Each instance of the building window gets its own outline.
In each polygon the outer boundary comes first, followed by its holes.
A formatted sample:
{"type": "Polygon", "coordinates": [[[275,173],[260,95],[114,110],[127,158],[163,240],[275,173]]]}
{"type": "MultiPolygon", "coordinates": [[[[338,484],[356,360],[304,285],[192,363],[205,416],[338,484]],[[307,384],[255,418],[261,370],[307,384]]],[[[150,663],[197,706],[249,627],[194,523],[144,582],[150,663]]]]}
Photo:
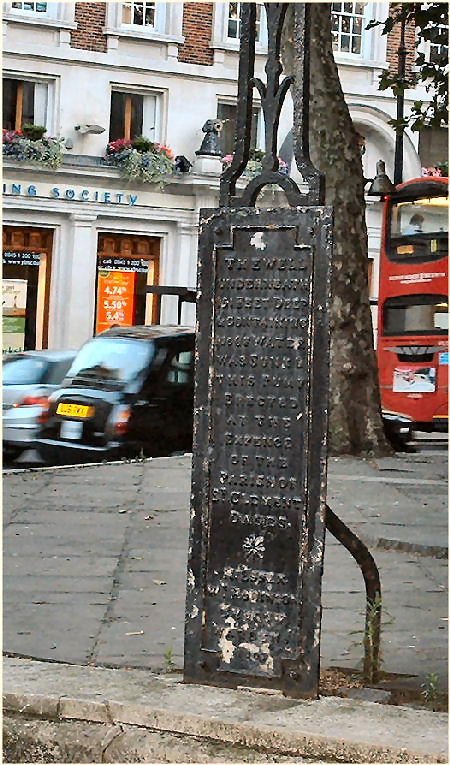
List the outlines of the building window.
{"type": "Polygon", "coordinates": [[[46,14],[48,9],[48,2],[11,2],[11,9],[18,10],[24,12],[36,14],[46,14]]]}
{"type": "MultiPolygon", "coordinates": [[[[217,118],[224,121],[223,127],[220,133],[220,145],[222,156],[233,154],[234,150],[236,120],[237,114],[237,104],[223,103],[218,102],[217,118]]],[[[251,148],[259,148],[260,129],[261,117],[261,109],[254,106],[252,115],[251,132],[251,148]]]]}
{"type": "Polygon", "coordinates": [[[448,25],[438,25],[435,30],[439,37],[439,42],[429,42],[429,49],[427,58],[430,63],[438,64],[442,65],[442,58],[445,58],[444,65],[448,60],[448,43],[449,29],[448,25]]]}
{"type": "Polygon", "coordinates": [[[48,84],[9,78],[3,78],[3,129],[10,130],[20,130],[24,124],[31,124],[47,126],[48,92],[48,84]]]}
{"type": "Polygon", "coordinates": [[[366,3],[360,2],[334,2],[332,5],[332,30],[333,50],[337,52],[361,55],[362,51],[362,40],[364,13],[366,3]]]}
{"type": "Polygon", "coordinates": [[[122,25],[133,25],[143,27],[155,28],[156,7],[156,3],[144,0],[139,2],[127,2],[122,4],[122,25]]]}
{"type": "Polygon", "coordinates": [[[147,94],[127,92],[113,89],[111,96],[111,111],[109,140],[111,141],[123,138],[129,140],[142,135],[152,140],[157,140],[159,136],[158,115],[158,97],[154,94],[147,94]]]}
{"type": "MultiPolygon", "coordinates": [[[[240,40],[240,30],[241,22],[240,18],[241,6],[241,2],[232,2],[228,4],[228,19],[227,38],[234,40],[240,40]]],[[[256,42],[261,42],[261,31],[262,27],[261,22],[261,15],[264,10],[263,6],[257,4],[256,9],[256,37],[255,35],[256,42]]]]}

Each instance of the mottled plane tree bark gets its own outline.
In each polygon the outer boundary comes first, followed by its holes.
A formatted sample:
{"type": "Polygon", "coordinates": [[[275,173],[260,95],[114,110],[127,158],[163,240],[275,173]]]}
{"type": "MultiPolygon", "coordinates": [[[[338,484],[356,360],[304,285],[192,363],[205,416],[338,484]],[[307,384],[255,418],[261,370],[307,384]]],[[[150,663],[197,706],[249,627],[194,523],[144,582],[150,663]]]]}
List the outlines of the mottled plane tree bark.
{"type": "MultiPolygon", "coordinates": [[[[354,127],[344,97],[332,51],[331,22],[331,4],[314,2],[309,4],[310,10],[311,49],[310,70],[310,141],[312,162],[326,175],[326,203],[333,206],[335,215],[333,243],[331,322],[330,397],[329,430],[329,454],[348,454],[361,456],[389,454],[391,449],[385,437],[380,408],[376,355],[373,346],[373,335],[368,284],[367,234],[365,220],[364,185],[361,159],[362,139],[354,127]]],[[[292,55],[293,4],[291,4],[284,26],[283,55],[285,72],[290,72],[289,60],[292,55]]]]}

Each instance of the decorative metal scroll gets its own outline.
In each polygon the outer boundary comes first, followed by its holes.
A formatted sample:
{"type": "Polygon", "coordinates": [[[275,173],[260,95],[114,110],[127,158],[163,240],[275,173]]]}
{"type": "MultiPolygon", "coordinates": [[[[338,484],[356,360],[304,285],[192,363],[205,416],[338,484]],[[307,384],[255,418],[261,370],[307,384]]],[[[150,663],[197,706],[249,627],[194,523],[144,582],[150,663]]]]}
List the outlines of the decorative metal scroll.
{"type": "Polygon", "coordinates": [[[307,698],[317,696],[319,675],[320,599],[324,539],[328,369],[328,306],[332,211],[323,204],[323,178],[309,161],[307,133],[308,82],[307,6],[295,3],[296,72],[281,80],[280,40],[287,4],[266,3],[269,36],[266,85],[254,77],[255,3],[242,3],[242,14],[236,145],[232,165],[222,174],[220,208],[201,210],[200,219],[193,466],[190,541],[187,586],[184,681],[233,686],[243,685],[281,688],[287,695],[307,698]],[[303,194],[295,182],[278,170],[277,137],[280,112],[289,86],[294,91],[294,134],[296,163],[309,190],[303,194]],[[265,156],[262,172],[247,185],[241,196],[236,196],[236,183],[245,169],[249,156],[253,87],[259,90],[265,118],[265,156]],[[273,210],[258,209],[254,204],[265,185],[275,183],[283,189],[291,207],[273,210]]]}
{"type": "Polygon", "coordinates": [[[258,196],[265,185],[276,184],[283,189],[290,205],[323,204],[325,191],[324,175],[312,165],[309,155],[309,9],[307,3],[294,3],[295,12],[294,43],[295,50],[294,71],[280,82],[282,67],[280,56],[281,35],[288,3],[265,3],[268,33],[268,54],[265,68],[267,79],[266,84],[254,76],[256,21],[256,3],[241,3],[241,41],[238,80],[238,99],[235,148],[232,163],[221,175],[220,206],[254,206],[258,196]],[[294,180],[279,172],[279,163],[277,155],[277,142],[280,113],[287,93],[291,86],[294,105],[294,122],[293,131],[295,160],[302,178],[308,185],[308,192],[302,192],[294,180]],[[264,118],[265,136],[265,153],[262,172],[250,181],[241,196],[235,196],[236,182],[244,172],[249,159],[250,145],[250,131],[254,86],[259,91],[264,118]]]}

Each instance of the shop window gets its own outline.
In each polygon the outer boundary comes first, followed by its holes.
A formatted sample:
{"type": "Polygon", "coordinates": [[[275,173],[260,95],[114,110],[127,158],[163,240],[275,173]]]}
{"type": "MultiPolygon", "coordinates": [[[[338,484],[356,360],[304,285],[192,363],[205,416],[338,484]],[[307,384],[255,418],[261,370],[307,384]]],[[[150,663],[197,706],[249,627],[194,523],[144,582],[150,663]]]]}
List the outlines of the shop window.
{"type": "Polygon", "coordinates": [[[24,124],[47,125],[48,99],[48,84],[12,78],[3,78],[3,129],[10,130],[20,130],[24,124]]]}
{"type": "Polygon", "coordinates": [[[331,15],[332,23],[332,32],[333,50],[337,52],[361,55],[363,51],[363,32],[365,8],[366,3],[362,2],[333,2],[331,15]]]}
{"type": "MultiPolygon", "coordinates": [[[[234,153],[235,132],[237,112],[237,104],[225,103],[218,102],[217,118],[224,121],[222,129],[220,133],[220,144],[222,156],[234,153]]],[[[261,119],[261,109],[255,106],[252,113],[251,134],[251,148],[258,148],[259,146],[261,119]]]]}
{"type": "Polygon", "coordinates": [[[142,135],[152,140],[157,140],[159,131],[158,127],[159,109],[158,97],[154,94],[145,95],[141,93],[113,90],[111,94],[111,108],[109,141],[116,140],[121,137],[129,140],[142,135]]]}
{"type": "Polygon", "coordinates": [[[2,303],[3,311],[3,352],[47,348],[49,291],[52,242],[53,232],[46,229],[5,227],[3,233],[2,303]]]}
{"type": "Polygon", "coordinates": [[[123,326],[146,325],[156,323],[157,308],[155,296],[146,292],[147,286],[157,285],[159,278],[159,240],[155,238],[111,234],[99,235],[96,302],[95,335],[112,326],[123,326]]]}

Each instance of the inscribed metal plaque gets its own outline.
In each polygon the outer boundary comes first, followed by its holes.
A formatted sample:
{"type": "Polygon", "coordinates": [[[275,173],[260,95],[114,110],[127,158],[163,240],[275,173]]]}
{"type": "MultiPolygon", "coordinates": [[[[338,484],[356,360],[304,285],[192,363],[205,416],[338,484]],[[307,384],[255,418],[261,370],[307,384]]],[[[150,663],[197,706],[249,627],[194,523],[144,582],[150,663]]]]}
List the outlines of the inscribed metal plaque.
{"type": "Polygon", "coordinates": [[[330,213],[327,208],[300,208],[280,211],[258,211],[248,208],[239,211],[223,210],[211,217],[205,210],[200,245],[200,256],[194,463],[186,638],[185,677],[193,681],[243,684],[277,685],[288,665],[308,664],[313,648],[311,642],[320,609],[320,570],[311,578],[311,570],[322,565],[323,518],[320,512],[321,491],[324,481],[324,439],[326,430],[327,350],[326,306],[328,285],[330,213]],[[306,596],[317,600],[317,608],[312,607],[310,623],[303,605],[306,596]],[[313,372],[318,382],[314,398],[311,386],[313,372]],[[321,406],[313,411],[313,400],[321,406]],[[311,554],[316,543],[316,560],[311,554]]]}

